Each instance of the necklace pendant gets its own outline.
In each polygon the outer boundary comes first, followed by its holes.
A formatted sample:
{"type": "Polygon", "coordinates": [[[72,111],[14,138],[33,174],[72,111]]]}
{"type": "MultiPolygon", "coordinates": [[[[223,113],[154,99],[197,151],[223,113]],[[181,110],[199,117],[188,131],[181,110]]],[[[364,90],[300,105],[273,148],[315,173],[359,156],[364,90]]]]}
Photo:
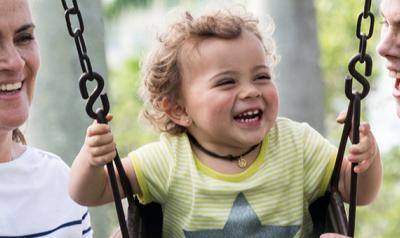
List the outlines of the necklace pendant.
{"type": "Polygon", "coordinates": [[[244,158],[240,157],[238,160],[238,166],[243,169],[246,168],[247,164],[247,162],[244,158]]]}

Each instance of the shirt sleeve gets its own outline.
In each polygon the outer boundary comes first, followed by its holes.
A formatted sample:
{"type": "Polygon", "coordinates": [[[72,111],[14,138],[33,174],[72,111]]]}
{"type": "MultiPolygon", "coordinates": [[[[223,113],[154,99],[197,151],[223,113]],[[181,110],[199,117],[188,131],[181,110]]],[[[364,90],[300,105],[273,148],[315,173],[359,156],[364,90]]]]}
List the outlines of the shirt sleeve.
{"type": "Polygon", "coordinates": [[[307,200],[311,202],[323,195],[326,191],[328,187],[332,173],[335,163],[337,152],[337,148],[321,135],[314,129],[307,124],[303,123],[304,127],[304,143],[305,175],[305,195],[307,200]]]}
{"type": "Polygon", "coordinates": [[[173,168],[175,160],[173,150],[174,144],[173,137],[172,139],[162,135],[160,141],[146,145],[132,152],[128,155],[132,162],[141,192],[138,196],[140,202],[146,204],[152,202],[164,203],[168,195],[169,181],[170,175],[173,168]]]}

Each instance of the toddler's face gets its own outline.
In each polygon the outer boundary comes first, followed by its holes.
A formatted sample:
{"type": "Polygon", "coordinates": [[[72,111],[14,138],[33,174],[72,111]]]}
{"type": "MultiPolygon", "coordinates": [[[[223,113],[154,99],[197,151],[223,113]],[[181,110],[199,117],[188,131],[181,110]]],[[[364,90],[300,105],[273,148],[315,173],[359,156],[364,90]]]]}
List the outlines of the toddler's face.
{"type": "Polygon", "coordinates": [[[275,84],[271,79],[271,73],[262,43],[255,35],[247,31],[243,31],[240,37],[233,39],[210,38],[202,41],[194,47],[188,44],[184,48],[180,60],[182,67],[182,86],[181,90],[182,100],[182,105],[192,122],[188,129],[204,147],[218,149],[220,153],[225,150],[230,153],[235,150],[240,151],[252,145],[259,143],[274,124],[278,113],[278,96],[275,84]]]}

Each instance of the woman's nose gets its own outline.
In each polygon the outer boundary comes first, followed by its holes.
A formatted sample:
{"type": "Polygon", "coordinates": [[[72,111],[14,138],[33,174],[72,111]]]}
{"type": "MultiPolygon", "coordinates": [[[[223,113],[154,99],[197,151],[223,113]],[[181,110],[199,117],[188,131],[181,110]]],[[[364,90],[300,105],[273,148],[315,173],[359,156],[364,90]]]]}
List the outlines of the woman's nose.
{"type": "Polygon", "coordinates": [[[397,35],[393,33],[393,32],[388,30],[388,31],[385,32],[381,34],[381,38],[378,44],[377,45],[376,50],[378,53],[380,55],[384,57],[395,54],[394,52],[392,51],[396,49],[394,48],[400,46],[400,38],[395,36],[397,35]]]}
{"type": "Polygon", "coordinates": [[[19,50],[18,49],[14,44],[10,44],[4,45],[5,44],[1,45],[0,46],[0,70],[4,70],[15,71],[22,69],[24,65],[24,61],[19,50]]]}

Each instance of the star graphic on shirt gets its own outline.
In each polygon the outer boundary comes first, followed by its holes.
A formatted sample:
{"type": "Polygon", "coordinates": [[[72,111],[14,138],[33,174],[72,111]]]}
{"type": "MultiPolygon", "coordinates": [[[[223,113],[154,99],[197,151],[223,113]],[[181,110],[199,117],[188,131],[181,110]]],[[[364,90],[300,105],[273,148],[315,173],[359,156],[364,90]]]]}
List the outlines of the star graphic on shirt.
{"type": "Polygon", "coordinates": [[[287,238],[294,237],[301,226],[295,225],[284,226],[274,225],[262,225],[255,212],[248,202],[243,193],[239,193],[234,202],[228,219],[222,230],[216,229],[210,230],[184,231],[185,238],[241,238],[245,237],[258,238],[287,238]]]}

